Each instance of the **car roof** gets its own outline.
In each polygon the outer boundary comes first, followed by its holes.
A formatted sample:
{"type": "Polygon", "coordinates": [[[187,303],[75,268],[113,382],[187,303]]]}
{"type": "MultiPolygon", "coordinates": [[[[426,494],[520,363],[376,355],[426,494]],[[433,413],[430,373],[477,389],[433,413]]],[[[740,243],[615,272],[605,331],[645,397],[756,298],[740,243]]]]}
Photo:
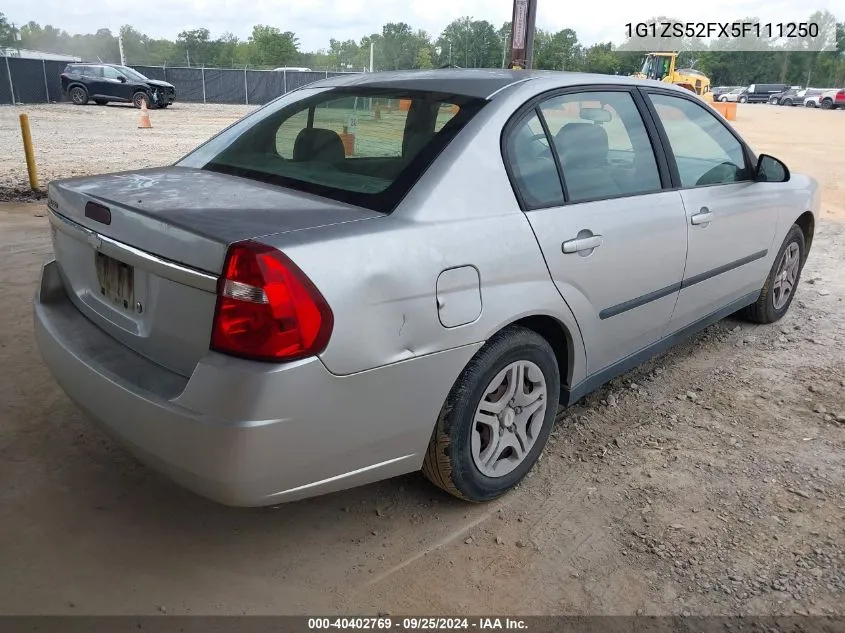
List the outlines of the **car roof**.
{"type": "Polygon", "coordinates": [[[416,90],[456,94],[474,98],[489,99],[504,89],[514,85],[529,82],[543,84],[543,89],[551,89],[550,84],[561,87],[596,84],[617,84],[642,86],[650,84],[670,87],[666,83],[632,78],[625,76],[559,71],[537,71],[490,69],[450,69],[392,71],[369,73],[345,74],[307,84],[308,88],[321,87],[357,87],[416,90]]]}
{"type": "Polygon", "coordinates": [[[99,66],[122,67],[126,67],[120,64],[99,62],[71,62],[67,64],[70,66],[99,66]]]}

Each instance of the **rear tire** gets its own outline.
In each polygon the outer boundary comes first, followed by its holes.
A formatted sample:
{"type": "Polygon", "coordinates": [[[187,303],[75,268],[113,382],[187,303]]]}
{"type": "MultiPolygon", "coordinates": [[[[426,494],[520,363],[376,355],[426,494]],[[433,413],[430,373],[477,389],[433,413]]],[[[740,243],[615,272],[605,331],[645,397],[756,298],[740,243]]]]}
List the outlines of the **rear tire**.
{"type": "Polygon", "coordinates": [[[776,322],[785,315],[789,308],[796,292],[805,260],[805,236],[798,225],[793,225],[787,235],[775,259],[769,274],[756,302],[743,310],[739,313],[743,318],[759,324],[770,324],[776,322]],[[789,284],[789,292],[785,293],[787,280],[789,284]],[[794,271],[790,268],[790,261],[793,261],[794,271]],[[798,261],[793,260],[796,256],[798,261]]]}
{"type": "Polygon", "coordinates": [[[75,86],[70,89],[69,94],[70,99],[74,105],[86,105],[89,100],[89,96],[87,91],[84,87],[80,86],[75,86]]]}
{"type": "Polygon", "coordinates": [[[138,109],[142,108],[142,103],[146,101],[147,108],[150,109],[150,101],[148,96],[144,91],[139,91],[135,93],[134,92],[132,100],[134,107],[138,108],[138,109]]]}
{"type": "Polygon", "coordinates": [[[555,420],[560,394],[560,372],[553,349],[545,339],[533,331],[517,326],[511,326],[494,335],[472,359],[454,384],[440,412],[422,467],[423,473],[431,482],[456,497],[473,502],[490,501],[502,495],[522,480],[536,462],[547,441],[555,420]],[[497,415],[493,409],[502,409],[497,415]]]}

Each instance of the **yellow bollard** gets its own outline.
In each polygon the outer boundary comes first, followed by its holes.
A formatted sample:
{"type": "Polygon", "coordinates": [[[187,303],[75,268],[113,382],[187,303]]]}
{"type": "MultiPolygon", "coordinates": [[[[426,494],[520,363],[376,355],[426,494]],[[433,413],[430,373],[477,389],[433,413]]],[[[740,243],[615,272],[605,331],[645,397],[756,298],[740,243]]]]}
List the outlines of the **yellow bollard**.
{"type": "Polygon", "coordinates": [[[39,185],[31,136],[27,114],[21,114],[19,118],[26,160],[28,174],[30,186],[33,191],[39,191],[39,185]]]}

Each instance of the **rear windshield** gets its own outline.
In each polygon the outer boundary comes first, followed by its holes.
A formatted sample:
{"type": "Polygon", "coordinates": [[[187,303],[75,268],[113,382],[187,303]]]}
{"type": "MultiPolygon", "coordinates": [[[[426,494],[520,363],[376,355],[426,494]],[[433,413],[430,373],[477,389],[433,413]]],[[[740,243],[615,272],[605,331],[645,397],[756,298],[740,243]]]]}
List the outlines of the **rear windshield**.
{"type": "Polygon", "coordinates": [[[384,212],[390,212],[447,144],[483,105],[484,101],[455,95],[420,91],[350,88],[306,88],[280,98],[237,123],[183,159],[178,165],[210,170],[296,189],[384,212]]]}

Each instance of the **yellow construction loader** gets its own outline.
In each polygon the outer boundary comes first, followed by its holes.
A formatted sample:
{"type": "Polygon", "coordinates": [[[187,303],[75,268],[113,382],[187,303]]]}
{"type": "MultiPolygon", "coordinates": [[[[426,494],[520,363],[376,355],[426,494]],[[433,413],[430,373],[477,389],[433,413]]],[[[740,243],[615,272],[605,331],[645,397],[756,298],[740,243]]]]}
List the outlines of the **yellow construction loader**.
{"type": "Polygon", "coordinates": [[[640,71],[631,75],[640,79],[652,79],[681,86],[693,92],[701,97],[706,101],[712,102],[713,100],[709,78],[698,70],[692,69],[676,69],[676,62],[678,53],[670,52],[654,52],[646,54],[640,71]]]}

